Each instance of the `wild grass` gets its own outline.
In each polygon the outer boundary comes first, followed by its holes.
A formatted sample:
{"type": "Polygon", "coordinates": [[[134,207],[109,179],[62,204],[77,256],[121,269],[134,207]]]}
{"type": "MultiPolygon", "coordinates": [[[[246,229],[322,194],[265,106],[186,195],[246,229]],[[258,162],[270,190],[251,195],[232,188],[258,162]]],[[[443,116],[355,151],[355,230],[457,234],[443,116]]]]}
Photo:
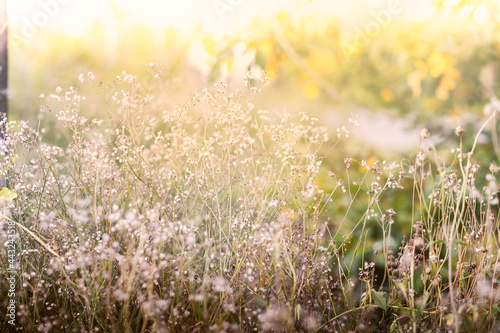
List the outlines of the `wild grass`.
{"type": "MultiPolygon", "coordinates": [[[[8,280],[1,278],[1,326],[7,331],[78,332],[360,332],[492,331],[499,329],[499,248],[497,164],[479,165],[474,158],[481,127],[471,148],[462,145],[463,128],[455,130],[461,142],[451,162],[441,158],[424,144],[429,134],[425,129],[415,159],[370,164],[334,154],[337,143],[348,134],[348,127],[339,128],[331,140],[328,130],[305,113],[279,118],[255,107],[255,97],[268,80],[246,77],[246,89],[231,91],[222,83],[195,93],[182,105],[163,109],[150,88],[138,83],[137,77],[123,72],[110,86],[99,85],[91,73],[81,83],[92,84],[105,100],[105,119],[86,119],[85,101],[76,87],[50,95],[52,107],[41,106],[41,120],[53,109],[58,122],[48,130],[39,125],[33,128],[24,122],[1,122],[5,135],[0,145],[0,170],[8,188],[18,195],[16,201],[3,200],[2,231],[15,222],[17,254],[16,327],[6,323],[8,280]],[[394,234],[400,234],[400,215],[410,219],[411,230],[397,246],[394,234]],[[344,161],[344,170],[325,170],[321,163],[327,158],[344,161]],[[395,211],[390,200],[404,194],[408,212],[395,211]],[[60,144],[50,145],[44,137],[58,132],[60,144]],[[329,175],[327,191],[317,182],[321,173],[329,175]]],[[[485,124],[497,121],[498,101],[492,100],[490,115],[485,124]]],[[[4,277],[8,261],[6,246],[1,249],[4,277]]],[[[159,68],[153,63],[152,88],[159,79],[159,68]]],[[[7,244],[7,231],[0,234],[1,244],[7,244]]]]}

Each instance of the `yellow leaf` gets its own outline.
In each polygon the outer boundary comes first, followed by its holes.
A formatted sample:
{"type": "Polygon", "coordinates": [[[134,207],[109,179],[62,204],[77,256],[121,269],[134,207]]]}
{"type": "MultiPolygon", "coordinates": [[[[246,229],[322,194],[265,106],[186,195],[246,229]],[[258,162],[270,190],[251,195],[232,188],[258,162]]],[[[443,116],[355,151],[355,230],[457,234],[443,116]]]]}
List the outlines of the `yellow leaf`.
{"type": "Polygon", "coordinates": [[[461,76],[460,72],[454,68],[449,68],[444,74],[441,80],[440,85],[441,85],[447,90],[451,90],[455,88],[457,81],[461,76]]]}
{"type": "Polygon", "coordinates": [[[224,61],[224,65],[226,68],[228,73],[231,73],[232,71],[233,63],[233,59],[227,59],[229,60],[224,61]]]}
{"type": "Polygon", "coordinates": [[[305,97],[310,100],[316,99],[317,98],[319,94],[319,90],[317,86],[316,85],[311,83],[312,84],[307,84],[303,89],[305,97]]]}
{"type": "Polygon", "coordinates": [[[270,63],[269,62],[266,66],[265,71],[269,74],[268,77],[268,78],[271,82],[275,80],[277,77],[279,73],[278,68],[272,64],[270,63]]]}
{"type": "Polygon", "coordinates": [[[388,102],[392,101],[394,99],[394,95],[391,89],[386,88],[382,90],[381,89],[380,95],[383,101],[388,102]]]}
{"type": "Polygon", "coordinates": [[[415,99],[419,98],[421,94],[421,82],[423,78],[423,75],[418,69],[408,74],[408,79],[407,77],[408,84],[412,91],[413,97],[415,99]]]}
{"type": "Polygon", "coordinates": [[[212,36],[207,36],[203,41],[204,46],[204,50],[210,55],[214,56],[216,53],[216,43],[212,36]]]}
{"type": "Polygon", "coordinates": [[[441,85],[436,89],[435,94],[438,99],[443,101],[448,99],[449,97],[449,93],[447,89],[442,85],[441,85]]]}
{"type": "Polygon", "coordinates": [[[437,98],[441,100],[445,100],[449,98],[449,91],[450,91],[455,88],[457,81],[461,76],[460,72],[454,68],[448,68],[441,78],[440,83],[435,93],[437,98]]]}
{"type": "Polygon", "coordinates": [[[296,215],[293,209],[285,209],[287,210],[283,210],[282,213],[288,218],[292,220],[295,219],[296,215]]]}
{"type": "Polygon", "coordinates": [[[18,196],[17,194],[9,190],[9,189],[5,187],[1,190],[0,191],[0,202],[8,203],[11,202],[17,198],[18,196]]]}
{"type": "Polygon", "coordinates": [[[373,157],[370,157],[366,162],[368,166],[368,167],[372,168],[371,167],[375,166],[378,161],[379,160],[373,157]]]}
{"type": "Polygon", "coordinates": [[[447,71],[453,64],[453,59],[451,56],[438,51],[434,51],[428,58],[427,63],[430,69],[430,75],[434,77],[438,77],[447,71]]]}
{"type": "Polygon", "coordinates": [[[296,215],[295,211],[292,209],[291,208],[283,207],[280,211],[280,213],[291,220],[295,219],[296,215]]]}
{"type": "Polygon", "coordinates": [[[263,55],[267,57],[271,55],[273,52],[273,45],[271,41],[263,41],[259,46],[259,48],[263,55]]]}
{"type": "Polygon", "coordinates": [[[417,59],[414,63],[415,68],[419,70],[423,75],[423,77],[427,76],[428,69],[428,65],[426,63],[419,59],[417,59]]]}

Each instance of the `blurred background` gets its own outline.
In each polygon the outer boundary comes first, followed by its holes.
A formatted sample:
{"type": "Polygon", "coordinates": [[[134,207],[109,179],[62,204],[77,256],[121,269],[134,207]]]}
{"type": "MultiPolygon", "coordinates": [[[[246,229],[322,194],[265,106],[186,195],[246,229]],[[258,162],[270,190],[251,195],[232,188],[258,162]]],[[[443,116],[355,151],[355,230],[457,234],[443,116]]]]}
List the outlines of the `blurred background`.
{"type": "MultiPolygon", "coordinates": [[[[324,0],[251,1],[247,0],[147,0],[143,1],[121,0],[25,0],[8,2],[10,71],[10,119],[36,119],[38,107],[36,99],[41,93],[48,94],[58,86],[78,86],[78,75],[92,71],[105,85],[124,70],[146,79],[147,62],[156,62],[163,66],[163,76],[172,83],[173,95],[182,99],[198,88],[215,81],[224,81],[232,87],[241,87],[246,71],[257,74],[263,69],[274,74],[271,85],[261,98],[260,108],[293,112],[304,110],[314,114],[334,130],[352,114],[358,114],[360,126],[352,129],[351,136],[363,142],[363,149],[397,154],[417,147],[419,128],[427,126],[432,133],[450,132],[457,124],[473,126],[483,114],[483,106],[498,89],[500,1],[444,0],[356,0],[352,1],[324,0]]],[[[444,140],[440,135],[434,135],[433,140],[444,140]]]]}
{"type": "MultiPolygon", "coordinates": [[[[80,85],[78,75],[93,72],[98,82],[108,85],[123,71],[138,75],[147,87],[151,81],[151,70],[145,64],[151,62],[162,64],[167,98],[165,106],[183,102],[196,90],[222,80],[234,89],[243,87],[243,79],[248,70],[258,78],[263,70],[273,73],[270,85],[258,99],[258,109],[268,109],[278,120],[285,111],[295,114],[305,110],[315,117],[336,136],[336,129],[345,124],[351,124],[349,139],[324,160],[325,170],[317,181],[327,191],[335,185],[326,175],[326,170],[342,171],[344,157],[353,157],[371,166],[376,160],[414,158],[419,145],[421,128],[428,128],[432,136],[424,142],[434,147],[451,164],[459,138],[452,133],[457,125],[465,127],[464,146],[470,145],[488,110],[483,107],[499,92],[500,58],[500,0],[354,0],[350,1],[332,0],[184,0],[180,1],[160,0],[32,0],[12,1],[8,3],[9,29],[9,61],[10,119],[37,122],[40,94],[47,96],[55,92],[57,87],[78,87],[87,98],[83,111],[89,115],[105,117],[102,90],[88,84],[80,85]],[[348,122],[357,118],[358,127],[348,122]]],[[[500,150],[494,123],[479,138],[477,158],[483,166],[499,159],[500,150]]],[[[398,211],[402,234],[409,232],[411,217],[411,186],[402,195],[385,198],[386,205],[398,211]]],[[[330,215],[343,211],[349,202],[338,200],[330,209],[330,215]]],[[[360,166],[352,177],[356,179],[366,170],[360,166]]],[[[359,217],[365,207],[353,212],[359,217]]]]}

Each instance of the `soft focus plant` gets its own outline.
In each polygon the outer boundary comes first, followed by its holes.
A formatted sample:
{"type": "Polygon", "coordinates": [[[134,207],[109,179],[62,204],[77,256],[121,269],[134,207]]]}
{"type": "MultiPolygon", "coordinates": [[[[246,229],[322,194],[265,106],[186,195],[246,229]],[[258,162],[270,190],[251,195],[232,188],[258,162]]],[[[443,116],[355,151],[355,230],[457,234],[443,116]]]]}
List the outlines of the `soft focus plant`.
{"type": "MultiPolygon", "coordinates": [[[[18,330],[49,332],[221,332],[280,331],[293,332],[410,331],[475,329],[481,331],[496,330],[499,311],[498,260],[497,162],[490,165],[484,188],[476,188],[480,167],[473,159],[479,133],[472,148],[455,148],[455,160],[448,163],[425,144],[430,133],[422,131],[422,142],[414,160],[369,163],[344,156],[333,156],[345,162],[345,170],[322,170],[322,163],[342,137],[349,135],[347,126],[338,129],[335,142],[330,142],[327,129],[305,113],[279,116],[254,106],[254,97],[268,81],[266,74],[259,79],[245,77],[245,89],[229,91],[223,82],[197,92],[183,105],[172,106],[153,95],[161,73],[157,64],[149,64],[153,72],[151,87],[143,87],[133,75],[123,72],[109,87],[96,82],[94,74],[79,77],[82,83],[90,83],[103,94],[106,119],[86,119],[85,100],[74,86],[49,96],[52,106],[41,106],[42,120],[50,110],[56,110],[57,123],[49,131],[61,134],[60,144],[49,145],[44,138],[48,131],[39,125],[35,130],[24,122],[1,122],[5,135],[0,145],[0,172],[17,199],[5,205],[1,224],[14,220],[18,227],[18,330]],[[410,217],[411,230],[395,254],[395,230],[399,224],[399,216],[410,217]],[[400,196],[406,194],[412,212],[396,211],[391,204],[400,196]],[[332,190],[324,191],[316,180],[325,172],[332,190]],[[339,202],[346,202],[343,214],[329,216],[339,202]],[[368,243],[376,237],[378,249],[368,243]]],[[[489,122],[497,121],[498,101],[492,100],[489,122]]],[[[2,327],[9,327],[5,320],[6,300],[1,301],[2,327]]],[[[0,293],[6,294],[7,282],[2,280],[0,293]]],[[[460,137],[468,134],[458,127],[455,133],[460,137]]],[[[5,244],[6,232],[0,238],[5,244]]]]}

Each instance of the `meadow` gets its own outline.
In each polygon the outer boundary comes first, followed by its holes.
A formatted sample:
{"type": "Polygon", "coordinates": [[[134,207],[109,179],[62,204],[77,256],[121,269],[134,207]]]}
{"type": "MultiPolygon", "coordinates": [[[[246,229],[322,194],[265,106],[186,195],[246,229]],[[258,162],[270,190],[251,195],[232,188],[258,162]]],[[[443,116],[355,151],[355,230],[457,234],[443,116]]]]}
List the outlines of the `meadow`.
{"type": "Polygon", "coordinates": [[[498,127],[500,83],[500,0],[381,1],[361,0],[354,2],[311,0],[283,1],[196,1],[170,2],[160,0],[134,1],[26,1],[21,4],[9,0],[9,116],[0,118],[0,332],[108,332],[112,333],[227,332],[500,332],[500,250],[499,203],[500,145],[498,127]]]}
{"type": "MultiPolygon", "coordinates": [[[[87,118],[85,112],[86,97],[79,94],[79,87],[58,88],[51,94],[39,96],[39,124],[33,126],[24,121],[1,121],[5,136],[1,144],[0,170],[7,186],[1,191],[3,262],[7,262],[7,244],[14,244],[18,253],[14,269],[19,273],[16,291],[16,326],[9,326],[7,312],[8,298],[2,298],[0,325],[4,331],[79,332],[378,332],[498,331],[500,310],[497,176],[500,168],[495,161],[480,165],[475,157],[482,145],[477,140],[497,122],[500,103],[496,98],[486,105],[481,128],[474,134],[459,126],[449,135],[459,139],[451,154],[441,158],[429,141],[433,134],[422,127],[419,146],[411,157],[387,161],[358,161],[339,149],[356,123],[354,119],[332,132],[305,112],[277,117],[254,103],[270,82],[267,72],[258,77],[247,74],[242,89],[231,90],[223,82],[193,92],[182,104],[165,106],[160,67],[150,62],[149,87],[139,83],[137,76],[124,72],[109,83],[101,83],[92,72],[78,78],[103,100],[107,117],[87,118]],[[49,133],[60,133],[59,145],[46,143],[49,133]],[[332,158],[343,165],[332,170],[321,162],[332,158]],[[407,203],[394,210],[397,199],[407,203]]],[[[1,279],[0,294],[9,294],[9,280],[1,279]]]]}

